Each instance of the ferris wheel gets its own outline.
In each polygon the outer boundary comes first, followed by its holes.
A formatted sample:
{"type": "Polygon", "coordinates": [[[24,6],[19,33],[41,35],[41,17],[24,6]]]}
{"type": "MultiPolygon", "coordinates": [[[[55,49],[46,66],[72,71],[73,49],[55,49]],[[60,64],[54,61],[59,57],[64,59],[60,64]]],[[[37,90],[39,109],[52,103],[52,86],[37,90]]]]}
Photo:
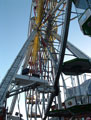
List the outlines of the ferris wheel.
{"type": "Polygon", "coordinates": [[[88,106],[91,106],[91,100],[90,83],[91,85],[90,79],[86,80],[86,73],[91,73],[91,59],[84,53],[76,47],[71,43],[67,41],[68,37],[70,22],[77,18],[82,32],[86,35],[91,36],[91,1],[89,0],[36,0],[32,0],[31,5],[28,33],[28,38],[27,40],[14,61],[11,67],[2,81],[0,89],[0,120],[23,120],[21,113],[17,111],[16,116],[12,115],[14,110],[15,104],[19,94],[24,92],[25,96],[25,102],[26,120],[40,119],[43,120],[47,119],[53,120],[57,120],[62,119],[66,120],[78,118],[82,118],[86,119],[86,117],[91,117],[91,108],[88,106]],[[9,110],[6,110],[7,104],[7,100],[9,97],[13,96],[11,104],[9,110]],[[18,74],[21,64],[24,64],[21,70],[21,74],[18,74]]]}

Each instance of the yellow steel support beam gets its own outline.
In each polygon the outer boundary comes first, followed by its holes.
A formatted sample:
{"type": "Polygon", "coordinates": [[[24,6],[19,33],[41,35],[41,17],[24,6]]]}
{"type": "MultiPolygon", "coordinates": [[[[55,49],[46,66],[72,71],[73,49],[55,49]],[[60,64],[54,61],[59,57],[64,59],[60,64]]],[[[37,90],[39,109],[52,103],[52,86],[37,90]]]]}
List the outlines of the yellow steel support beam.
{"type": "MultiPolygon", "coordinates": [[[[37,27],[39,27],[41,23],[43,15],[44,1],[45,0],[38,0],[37,12],[37,16],[35,20],[37,27]]],[[[33,47],[33,55],[32,53],[33,58],[33,62],[34,64],[37,58],[37,55],[39,47],[39,33],[37,33],[37,35],[35,37],[33,47]]]]}

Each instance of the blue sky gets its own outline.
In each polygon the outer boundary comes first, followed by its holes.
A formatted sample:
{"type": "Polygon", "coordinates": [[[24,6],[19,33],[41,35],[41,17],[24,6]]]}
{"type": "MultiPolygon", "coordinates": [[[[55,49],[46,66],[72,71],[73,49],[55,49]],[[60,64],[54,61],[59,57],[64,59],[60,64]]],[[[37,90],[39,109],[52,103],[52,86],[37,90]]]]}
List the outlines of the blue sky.
{"type": "MultiPolygon", "coordinates": [[[[0,82],[4,76],[14,60],[20,49],[27,38],[28,28],[29,16],[30,12],[30,8],[31,0],[0,0],[0,82]]],[[[74,44],[83,51],[91,57],[91,38],[87,36],[84,36],[79,27],[77,19],[76,20],[71,22],[69,34],[69,38],[68,40],[74,44]]]]}
{"type": "Polygon", "coordinates": [[[12,63],[19,51],[23,44],[27,38],[28,28],[29,17],[30,11],[30,6],[31,0],[0,0],[0,82],[1,80],[4,76],[6,72],[12,63]]]}

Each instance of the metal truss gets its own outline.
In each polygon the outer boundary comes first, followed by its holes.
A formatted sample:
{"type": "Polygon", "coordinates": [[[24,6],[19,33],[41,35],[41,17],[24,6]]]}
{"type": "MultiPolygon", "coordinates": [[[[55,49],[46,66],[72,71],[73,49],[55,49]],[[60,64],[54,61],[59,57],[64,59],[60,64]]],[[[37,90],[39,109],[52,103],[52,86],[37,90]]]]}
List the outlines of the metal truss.
{"type": "MultiPolygon", "coordinates": [[[[2,82],[0,88],[0,109],[2,114],[2,108],[8,106],[6,103],[9,98],[13,96],[13,98],[11,104],[7,113],[9,114],[8,117],[12,116],[16,103],[19,94],[23,92],[25,93],[25,100],[26,116],[26,120],[39,119],[43,120],[47,119],[49,120],[50,119],[49,112],[55,110],[64,109],[64,107],[61,99],[62,95],[60,87],[64,90],[64,94],[66,94],[66,98],[70,96],[64,75],[62,72],[62,67],[64,60],[65,57],[70,55],[66,53],[66,47],[70,52],[72,57],[90,60],[90,58],[80,50],[74,46],[74,45],[67,41],[68,37],[69,26],[71,21],[77,18],[76,12],[72,11],[72,0],[49,0],[51,1],[45,0],[32,0],[30,15],[28,33],[28,38],[24,45],[17,56],[2,82]],[[20,69],[21,64],[23,64],[23,67],[19,76],[18,72],[20,69]],[[29,71],[27,73],[23,73],[24,69],[29,71]],[[76,16],[71,18],[71,14],[76,16]],[[61,80],[62,84],[59,84],[61,80]]],[[[71,80],[73,86],[73,76],[69,76],[70,81],[71,80]]],[[[79,80],[79,76],[76,76],[78,80],[78,84],[80,84],[79,80]]],[[[65,116],[60,116],[61,119],[65,118],[65,116]]],[[[79,90],[80,92],[80,87],[79,90]]]]}

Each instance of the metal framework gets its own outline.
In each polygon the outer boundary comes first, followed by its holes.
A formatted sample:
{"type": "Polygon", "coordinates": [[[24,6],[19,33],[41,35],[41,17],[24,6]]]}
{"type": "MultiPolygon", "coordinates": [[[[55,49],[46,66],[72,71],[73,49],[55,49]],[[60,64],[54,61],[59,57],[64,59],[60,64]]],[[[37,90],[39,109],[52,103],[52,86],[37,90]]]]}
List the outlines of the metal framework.
{"type": "MultiPolygon", "coordinates": [[[[91,61],[89,57],[69,42],[67,42],[69,27],[71,21],[77,18],[76,12],[72,11],[72,0],[32,0],[30,15],[28,33],[28,38],[24,45],[17,56],[7,73],[0,86],[0,116],[3,117],[4,115],[4,119],[13,120],[18,120],[22,119],[21,116],[20,112],[16,114],[19,117],[14,117],[13,114],[16,103],[16,101],[18,98],[18,94],[24,92],[25,96],[26,119],[26,120],[39,119],[43,120],[48,119],[52,119],[53,115],[49,114],[51,109],[51,111],[55,110],[65,110],[66,104],[65,100],[69,100],[66,98],[70,98],[69,88],[67,86],[66,79],[65,81],[66,76],[63,73],[63,64],[65,56],[69,56],[70,55],[74,58],[85,59],[91,61]],[[12,101],[10,106],[7,105],[7,99],[8,99],[13,96],[12,101]],[[64,101],[62,101],[62,95],[60,87],[64,90],[64,101]],[[21,64],[23,64],[23,67],[20,75],[18,74],[21,64]],[[8,106],[9,110],[4,113],[6,114],[3,113],[3,109],[4,109],[8,106]],[[66,49],[72,53],[70,54],[66,54],[66,49]],[[71,18],[71,15],[75,15],[75,17],[71,18]]],[[[69,119],[75,117],[75,118],[84,117],[84,115],[76,115],[70,114],[69,109],[66,114],[64,111],[63,111],[58,116],[54,115],[55,119],[69,119]]],[[[77,79],[80,96],[81,96],[80,85],[81,83],[77,74],[76,76],[78,77],[73,79],[73,76],[69,75],[69,78],[71,82],[72,83],[70,88],[76,86],[73,82],[76,78],[77,79]]]]}

